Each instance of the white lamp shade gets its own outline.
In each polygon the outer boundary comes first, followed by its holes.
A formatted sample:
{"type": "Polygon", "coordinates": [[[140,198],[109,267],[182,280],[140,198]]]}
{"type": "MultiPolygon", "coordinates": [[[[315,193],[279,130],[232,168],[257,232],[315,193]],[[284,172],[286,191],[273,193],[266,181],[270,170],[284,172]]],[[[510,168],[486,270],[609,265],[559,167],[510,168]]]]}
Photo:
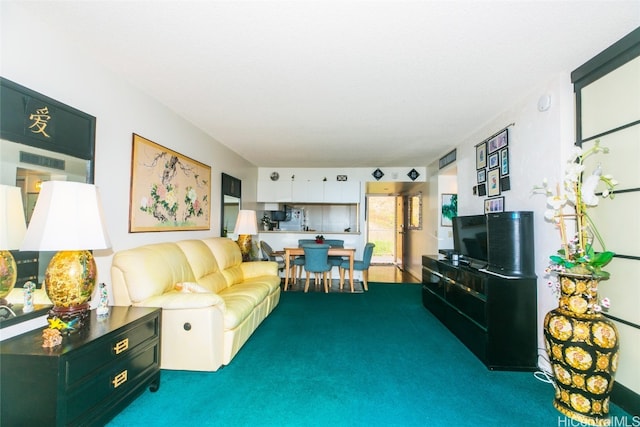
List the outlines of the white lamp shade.
{"type": "Polygon", "coordinates": [[[91,184],[62,181],[45,181],[42,185],[36,204],[21,250],[60,251],[66,251],[104,249],[111,247],[110,241],[107,233],[102,209],[97,188],[91,184]]]}
{"type": "Polygon", "coordinates": [[[13,250],[19,248],[25,235],[26,229],[25,217],[20,188],[6,185],[0,185],[0,250],[13,250]]]}
{"type": "Polygon", "coordinates": [[[257,221],[256,212],[252,210],[240,210],[237,219],[234,231],[234,234],[239,235],[256,235],[258,231],[257,230],[257,221]]]}

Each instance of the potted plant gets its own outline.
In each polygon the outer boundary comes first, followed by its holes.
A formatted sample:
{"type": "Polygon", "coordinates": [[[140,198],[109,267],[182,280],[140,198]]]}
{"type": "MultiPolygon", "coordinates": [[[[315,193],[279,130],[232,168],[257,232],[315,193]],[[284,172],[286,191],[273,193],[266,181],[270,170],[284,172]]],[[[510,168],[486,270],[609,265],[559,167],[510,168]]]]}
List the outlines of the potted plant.
{"type": "Polygon", "coordinates": [[[554,190],[544,181],[542,185],[534,188],[534,192],[546,194],[548,209],[545,213],[545,218],[554,224],[560,233],[561,246],[557,253],[550,256],[550,265],[545,272],[557,276],[556,285],[560,294],[558,307],[547,314],[543,322],[545,343],[556,384],[554,405],[561,413],[582,423],[599,425],[607,419],[609,408],[609,396],[617,369],[619,344],[615,324],[601,314],[602,306],[609,307],[607,298],[598,303],[598,285],[601,280],[608,279],[610,274],[602,269],[613,259],[614,253],[607,250],[603,239],[588,213],[588,209],[596,207],[598,203],[596,188],[602,182],[605,187],[602,191],[603,198],[614,198],[613,190],[617,183],[610,175],[603,174],[599,165],[590,175],[584,175],[584,160],[598,153],[607,153],[608,149],[600,146],[599,141],[595,141],[594,146],[584,152],[580,147],[575,147],[567,166],[562,188],[559,183],[554,190]],[[596,252],[593,244],[597,241],[603,251],[596,252]]]}
{"type": "Polygon", "coordinates": [[[323,235],[316,235],[315,237],[316,243],[320,244],[324,243],[324,239],[325,240],[323,235]]]}

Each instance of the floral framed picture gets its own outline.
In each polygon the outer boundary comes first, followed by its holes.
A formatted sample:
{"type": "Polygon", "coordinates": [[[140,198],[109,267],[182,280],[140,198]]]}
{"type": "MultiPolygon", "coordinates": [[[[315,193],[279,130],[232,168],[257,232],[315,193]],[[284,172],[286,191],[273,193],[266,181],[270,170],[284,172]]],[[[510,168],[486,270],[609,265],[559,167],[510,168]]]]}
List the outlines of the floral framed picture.
{"type": "Polygon", "coordinates": [[[488,168],[491,169],[498,167],[499,163],[499,157],[497,152],[495,153],[493,153],[488,156],[488,161],[489,165],[488,168]]]}
{"type": "Polygon", "coordinates": [[[500,195],[500,187],[499,170],[497,167],[496,169],[492,169],[488,171],[487,176],[487,196],[491,197],[500,195]]]}
{"type": "Polygon", "coordinates": [[[212,168],[133,133],[129,221],[129,232],[204,230],[210,229],[211,169],[212,168]]]}
{"type": "Polygon", "coordinates": [[[476,169],[483,169],[485,168],[487,163],[486,152],[486,142],[477,145],[476,148],[476,169]]]}

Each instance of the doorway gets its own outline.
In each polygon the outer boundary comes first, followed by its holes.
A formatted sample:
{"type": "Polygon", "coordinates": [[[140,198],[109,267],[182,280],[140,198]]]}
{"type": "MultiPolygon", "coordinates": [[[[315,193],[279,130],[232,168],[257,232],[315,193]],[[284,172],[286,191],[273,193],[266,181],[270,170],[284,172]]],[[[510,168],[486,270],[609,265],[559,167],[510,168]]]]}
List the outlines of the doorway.
{"type": "Polygon", "coordinates": [[[383,265],[396,266],[401,269],[403,268],[405,231],[404,222],[406,205],[405,201],[405,197],[394,195],[367,195],[367,231],[368,241],[372,242],[376,245],[373,254],[371,263],[374,265],[383,265]]]}

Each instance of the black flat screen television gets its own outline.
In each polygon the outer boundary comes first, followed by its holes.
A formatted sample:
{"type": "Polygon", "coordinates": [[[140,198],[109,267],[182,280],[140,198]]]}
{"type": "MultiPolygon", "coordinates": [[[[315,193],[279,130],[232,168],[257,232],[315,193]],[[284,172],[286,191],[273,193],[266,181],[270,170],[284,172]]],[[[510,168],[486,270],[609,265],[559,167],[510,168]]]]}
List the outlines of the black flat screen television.
{"type": "Polygon", "coordinates": [[[452,219],[454,247],[455,252],[460,255],[462,261],[466,261],[472,264],[483,264],[479,267],[484,267],[488,261],[487,226],[487,220],[486,215],[473,215],[469,216],[457,216],[452,219]]]}

